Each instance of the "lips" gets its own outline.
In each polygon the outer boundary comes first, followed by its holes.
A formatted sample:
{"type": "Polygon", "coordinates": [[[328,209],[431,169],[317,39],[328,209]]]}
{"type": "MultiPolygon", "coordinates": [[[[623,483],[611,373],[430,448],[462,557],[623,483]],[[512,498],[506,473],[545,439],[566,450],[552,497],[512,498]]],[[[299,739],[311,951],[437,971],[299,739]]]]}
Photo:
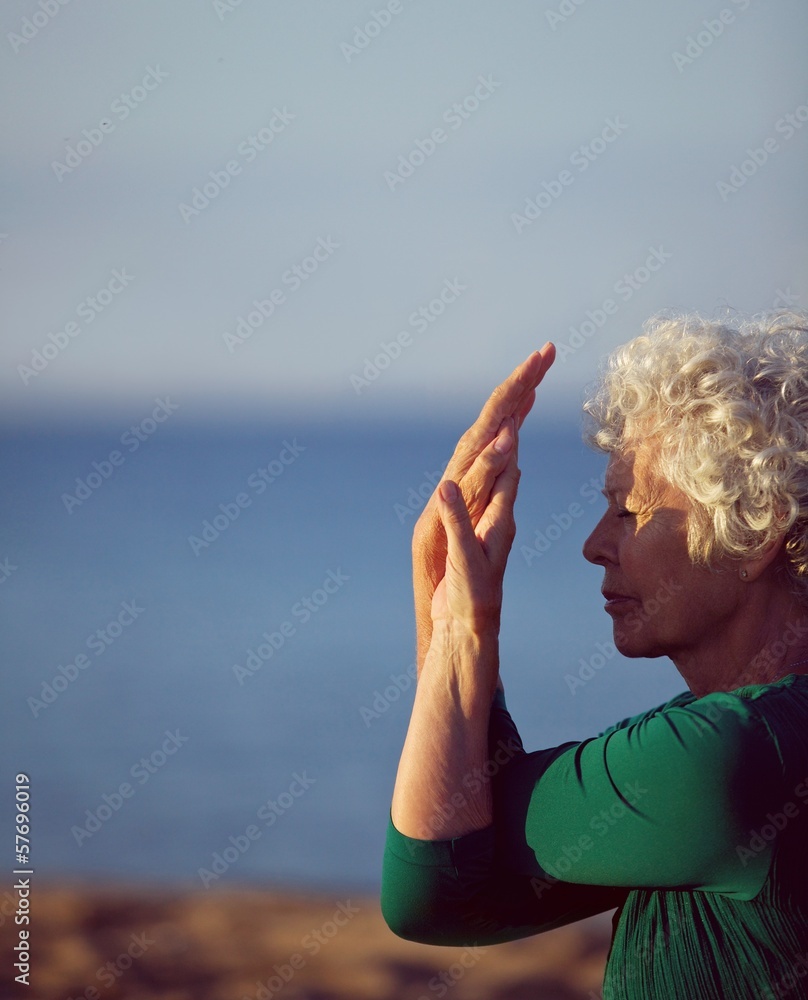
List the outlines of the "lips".
{"type": "Polygon", "coordinates": [[[609,611],[618,609],[636,601],[636,599],[628,595],[615,591],[603,588],[602,593],[606,601],[605,610],[609,611]]]}

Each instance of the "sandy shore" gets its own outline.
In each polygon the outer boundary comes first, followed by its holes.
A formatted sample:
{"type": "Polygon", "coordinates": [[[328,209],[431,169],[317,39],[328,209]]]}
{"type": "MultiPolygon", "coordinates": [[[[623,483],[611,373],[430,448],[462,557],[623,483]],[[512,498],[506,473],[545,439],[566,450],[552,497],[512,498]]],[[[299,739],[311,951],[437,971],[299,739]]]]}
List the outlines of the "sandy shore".
{"type": "Polygon", "coordinates": [[[38,1000],[147,1000],[275,1000],[440,1000],[590,1000],[599,996],[610,931],[608,914],[522,941],[472,951],[416,945],[395,938],[382,921],[377,898],[346,894],[313,896],[272,890],[204,891],[156,890],[37,884],[32,895],[31,948],[31,986],[16,985],[10,949],[17,939],[11,907],[3,906],[0,995],[38,1000]]]}

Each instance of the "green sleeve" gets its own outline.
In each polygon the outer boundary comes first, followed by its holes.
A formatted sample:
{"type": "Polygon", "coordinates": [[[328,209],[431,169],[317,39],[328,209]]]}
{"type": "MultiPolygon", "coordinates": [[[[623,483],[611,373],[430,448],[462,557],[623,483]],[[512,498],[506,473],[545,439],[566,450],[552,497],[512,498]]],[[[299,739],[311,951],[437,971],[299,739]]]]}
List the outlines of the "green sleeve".
{"type": "Polygon", "coordinates": [[[512,865],[524,872],[546,872],[577,884],[714,891],[742,900],[750,900],[762,889],[772,860],[771,846],[755,854],[744,849],[752,833],[784,797],[784,776],[776,747],[752,702],[731,694],[715,694],[684,704],[675,702],[621,727],[553,754],[546,751],[516,757],[503,773],[497,792],[501,808],[496,817],[497,834],[512,865]]]}
{"type": "Polygon", "coordinates": [[[432,841],[415,840],[400,833],[389,820],[382,878],[382,911],[387,924],[398,936],[423,943],[452,946],[468,946],[493,944],[528,936],[619,906],[628,894],[624,889],[575,885],[517,874],[497,865],[493,826],[452,840],[432,841]]]}
{"type": "Polygon", "coordinates": [[[494,824],[455,840],[423,841],[405,837],[389,822],[383,874],[382,909],[389,926],[401,936],[434,944],[498,943],[546,930],[622,904],[632,887],[675,888],[720,892],[739,899],[753,899],[766,879],[773,855],[769,846],[750,857],[749,835],[783,799],[783,775],[776,748],[751,703],[735,695],[716,694],[697,700],[685,696],[614,726],[596,738],[526,754],[500,694],[494,702],[489,729],[490,773],[494,796],[494,824]]]}
{"type": "MultiPolygon", "coordinates": [[[[382,876],[382,912],[390,928],[401,937],[425,943],[456,946],[492,944],[527,936],[620,906],[627,894],[626,889],[568,884],[545,874],[514,872],[500,862],[495,825],[452,840],[425,841],[407,837],[400,833],[389,819],[382,876]]],[[[493,705],[489,727],[489,759],[485,770],[467,775],[465,785],[472,792],[479,781],[492,781],[495,797],[499,780],[513,762],[526,756],[517,730],[508,712],[502,694],[498,693],[493,705]]]]}

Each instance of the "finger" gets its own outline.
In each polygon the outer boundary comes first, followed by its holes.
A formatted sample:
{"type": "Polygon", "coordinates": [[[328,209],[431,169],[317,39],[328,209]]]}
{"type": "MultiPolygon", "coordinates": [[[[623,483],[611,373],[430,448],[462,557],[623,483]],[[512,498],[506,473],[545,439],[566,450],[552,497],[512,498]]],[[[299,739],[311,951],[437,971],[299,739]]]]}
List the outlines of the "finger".
{"type": "MultiPolygon", "coordinates": [[[[447,551],[444,593],[445,616],[461,623],[473,633],[498,632],[501,613],[502,589],[501,573],[494,572],[472,526],[459,487],[450,480],[443,480],[437,491],[439,512],[445,528],[447,540],[447,551]]],[[[433,615],[437,608],[433,602],[433,615]]]]}
{"type": "Polygon", "coordinates": [[[506,467],[511,453],[516,446],[516,434],[513,418],[505,418],[498,434],[474,461],[460,484],[465,502],[468,509],[472,525],[476,525],[488,505],[492,488],[497,477],[506,467]]]}
{"type": "MultiPolygon", "coordinates": [[[[472,525],[476,525],[489,501],[491,489],[496,478],[506,466],[510,452],[515,446],[515,430],[512,418],[505,418],[499,433],[475,460],[459,484],[471,519],[472,525]]],[[[432,494],[421,517],[429,520],[430,530],[436,542],[443,537],[443,529],[436,508],[435,493],[432,494]]],[[[446,478],[451,479],[448,464],[445,473],[446,478]]]]}
{"type": "Polygon", "coordinates": [[[518,407],[514,417],[517,430],[521,427],[526,417],[530,411],[535,401],[536,395],[535,388],[524,396],[518,407]]]}
{"type": "Polygon", "coordinates": [[[535,391],[554,361],[555,349],[553,343],[549,342],[539,351],[533,352],[501,385],[496,388],[482,410],[480,416],[470,430],[489,435],[501,425],[502,420],[522,413],[526,416],[535,398],[535,391]]]}
{"type": "Polygon", "coordinates": [[[438,510],[446,534],[447,546],[447,560],[464,575],[473,575],[475,566],[479,563],[481,555],[479,543],[474,531],[461,490],[455,482],[447,479],[441,482],[436,493],[439,499],[438,510]]]}
{"type": "MultiPolygon", "coordinates": [[[[474,462],[504,427],[505,417],[495,425],[492,418],[485,417],[486,411],[491,409],[493,395],[484,408],[478,421],[461,438],[443,474],[446,478],[462,484],[466,500],[471,506],[472,523],[476,525],[481,515],[481,498],[488,498],[488,487],[466,484],[465,478],[474,462]],[[482,420],[487,429],[494,428],[489,440],[479,447],[485,436],[480,430],[482,420]],[[479,443],[470,448],[471,440],[475,440],[479,443]]],[[[555,359],[555,346],[549,341],[541,350],[529,356],[498,389],[508,393],[508,398],[516,402],[510,408],[516,412],[515,431],[524,419],[532,406],[535,398],[535,387],[543,378],[555,359]]],[[[442,524],[437,509],[437,501],[434,493],[428,501],[419,521],[420,528],[414,537],[415,542],[418,536],[428,537],[436,548],[436,553],[439,558],[443,544],[442,524]]]]}
{"type": "Polygon", "coordinates": [[[507,466],[497,478],[493,486],[490,502],[477,528],[477,532],[487,557],[493,565],[504,568],[516,531],[514,507],[521,475],[515,453],[507,466]]]}
{"type": "Polygon", "coordinates": [[[462,479],[474,460],[496,435],[505,419],[520,413],[522,421],[532,405],[533,399],[530,395],[540,383],[555,358],[555,347],[549,342],[539,351],[533,352],[522,364],[517,367],[505,381],[496,387],[484,406],[477,420],[462,436],[446,470],[447,477],[456,480],[462,479]]]}

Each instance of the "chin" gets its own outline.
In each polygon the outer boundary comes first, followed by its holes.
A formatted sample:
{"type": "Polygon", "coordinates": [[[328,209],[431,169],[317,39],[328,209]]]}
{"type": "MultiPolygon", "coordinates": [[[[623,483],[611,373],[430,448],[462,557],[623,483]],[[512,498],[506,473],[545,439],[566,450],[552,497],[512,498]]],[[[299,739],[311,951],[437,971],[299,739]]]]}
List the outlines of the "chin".
{"type": "Polygon", "coordinates": [[[620,622],[613,622],[613,643],[620,654],[628,658],[654,658],[667,655],[658,642],[650,636],[644,634],[642,629],[637,630],[628,628],[620,622]]]}

